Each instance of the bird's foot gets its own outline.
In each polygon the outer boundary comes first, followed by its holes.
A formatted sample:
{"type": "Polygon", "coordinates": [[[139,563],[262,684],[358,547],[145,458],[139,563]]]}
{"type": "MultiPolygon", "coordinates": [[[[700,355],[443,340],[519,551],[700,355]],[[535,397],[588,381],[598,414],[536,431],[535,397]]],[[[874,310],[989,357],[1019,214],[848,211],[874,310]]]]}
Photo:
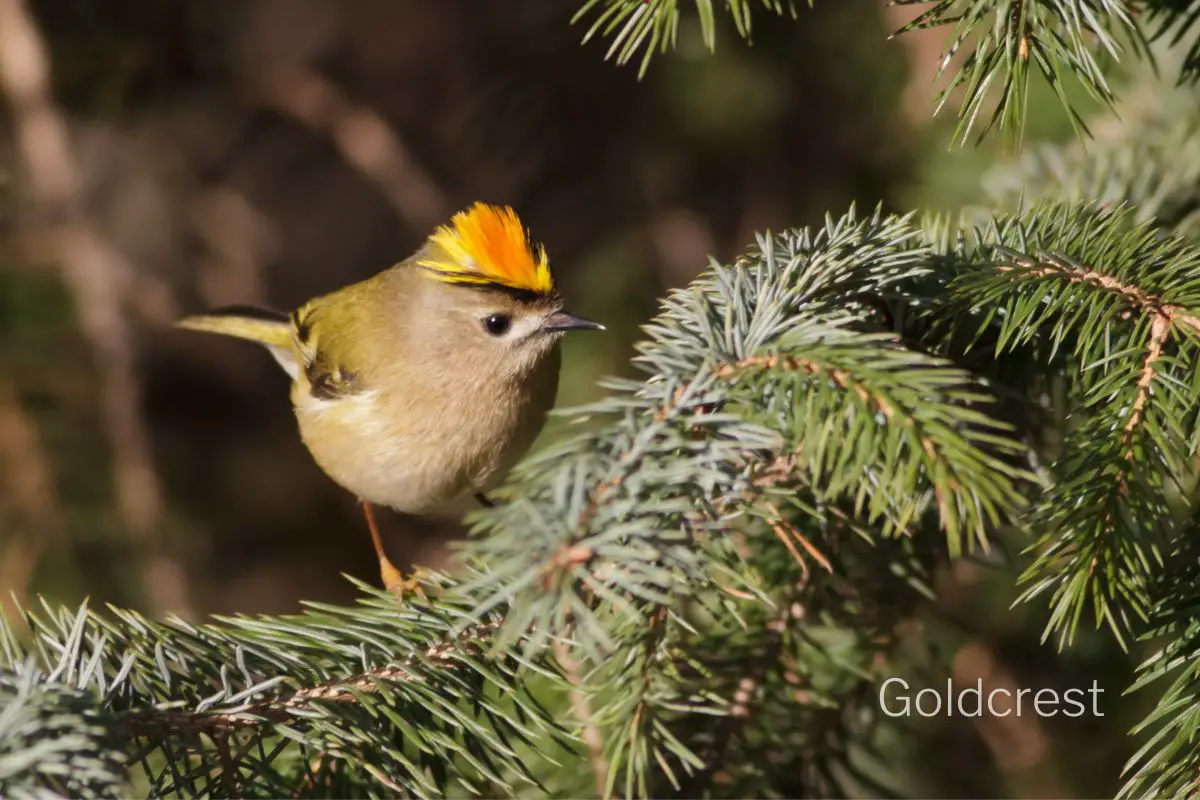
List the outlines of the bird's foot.
{"type": "Polygon", "coordinates": [[[364,502],[363,507],[366,520],[379,561],[381,578],[385,588],[397,596],[398,601],[402,605],[406,596],[415,594],[426,600],[427,596],[421,584],[422,570],[417,567],[407,579],[392,563],[385,552],[375,519],[372,504],[364,502]]]}
{"type": "Polygon", "coordinates": [[[402,606],[406,598],[415,595],[425,602],[429,599],[422,581],[429,581],[423,568],[415,568],[407,578],[388,561],[381,561],[381,577],[386,589],[396,595],[399,602],[402,606]]]}

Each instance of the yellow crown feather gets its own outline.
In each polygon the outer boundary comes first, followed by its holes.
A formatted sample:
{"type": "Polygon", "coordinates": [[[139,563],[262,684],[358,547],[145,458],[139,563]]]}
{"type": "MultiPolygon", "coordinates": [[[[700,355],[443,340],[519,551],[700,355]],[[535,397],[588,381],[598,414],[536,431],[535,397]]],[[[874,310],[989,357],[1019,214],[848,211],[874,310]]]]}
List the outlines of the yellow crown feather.
{"type": "Polygon", "coordinates": [[[418,265],[431,271],[435,278],[448,283],[494,285],[541,295],[552,295],[554,287],[544,246],[533,244],[513,208],[477,203],[469,209],[455,214],[449,225],[439,227],[430,237],[430,243],[435,246],[427,257],[417,261],[418,265]]]}

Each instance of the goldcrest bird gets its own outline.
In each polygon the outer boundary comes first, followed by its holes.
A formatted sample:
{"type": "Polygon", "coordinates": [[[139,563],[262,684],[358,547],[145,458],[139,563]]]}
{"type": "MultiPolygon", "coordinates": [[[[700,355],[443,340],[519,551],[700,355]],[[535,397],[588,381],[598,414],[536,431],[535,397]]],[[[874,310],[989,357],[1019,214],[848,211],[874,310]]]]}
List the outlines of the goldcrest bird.
{"type": "Polygon", "coordinates": [[[562,334],[574,330],[603,330],[603,326],[567,313],[550,271],[544,246],[534,244],[513,209],[478,204],[453,216],[450,224],[437,228],[416,254],[368,279],[309,301],[290,314],[245,306],[223,308],[181,320],[179,326],[256,341],[266,347],[292,378],[291,397],[302,440],[318,464],[332,479],[361,500],[385,587],[400,592],[419,588],[416,574],[405,580],[384,552],[372,508],[375,504],[418,515],[472,494],[487,506],[486,491],[495,487],[535,441],[556,399],[562,334]]]}

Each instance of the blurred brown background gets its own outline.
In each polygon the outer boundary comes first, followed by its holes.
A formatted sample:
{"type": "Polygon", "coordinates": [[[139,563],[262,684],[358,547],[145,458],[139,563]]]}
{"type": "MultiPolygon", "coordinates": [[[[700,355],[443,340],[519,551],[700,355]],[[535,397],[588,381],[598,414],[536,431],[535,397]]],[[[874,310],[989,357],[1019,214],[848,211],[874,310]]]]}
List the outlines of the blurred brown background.
{"type": "MultiPolygon", "coordinates": [[[[887,41],[904,18],[877,0],[834,0],[790,20],[757,14],[752,47],[723,27],[715,56],[705,51],[693,19],[684,22],[677,52],[658,57],[644,80],[603,60],[607,42],[578,43],[587,26],[569,24],[578,4],[554,0],[502,3],[456,0],[0,0],[0,76],[7,99],[0,144],[0,591],[77,604],[82,598],[198,617],[211,613],[292,611],[301,599],[343,601],[355,594],[340,571],[374,581],[378,571],[359,509],[312,462],[296,435],[284,375],[265,352],[249,344],[172,330],[171,319],[210,305],[257,302],[283,309],[382,269],[409,254],[435,225],[474,200],[512,204],[545,245],[572,309],[609,325],[607,335],[568,339],[560,406],[592,399],[600,375],[628,372],[632,345],[663,291],[746,249],[756,231],[816,223],[849,207],[954,207],[976,196],[978,173],[994,157],[990,147],[946,153],[947,123],[931,124],[932,71],[948,30],[887,41]]],[[[912,764],[915,793],[1042,795],[1109,793],[1129,744],[1123,737],[1129,715],[1114,702],[1112,719],[1069,727],[940,725],[893,747],[912,764]]],[[[1039,608],[1008,612],[1014,574],[963,566],[947,577],[945,671],[1037,687],[1103,673],[1116,696],[1128,674],[1128,659],[1098,639],[1065,660],[1038,644],[1039,608]]],[[[416,519],[384,514],[387,545],[399,565],[440,563],[447,542],[463,533],[458,517],[416,519]]],[[[1049,106],[1031,118],[1030,135],[1063,135],[1066,121],[1049,106]]]]}

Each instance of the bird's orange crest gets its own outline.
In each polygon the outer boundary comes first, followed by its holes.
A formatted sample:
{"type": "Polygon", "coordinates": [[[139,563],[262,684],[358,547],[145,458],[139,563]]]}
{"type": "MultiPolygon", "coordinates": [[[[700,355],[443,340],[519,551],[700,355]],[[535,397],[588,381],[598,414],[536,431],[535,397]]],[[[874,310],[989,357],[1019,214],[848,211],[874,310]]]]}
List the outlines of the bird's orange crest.
{"type": "Polygon", "coordinates": [[[447,283],[493,285],[543,295],[553,294],[554,287],[544,247],[533,244],[515,212],[509,207],[499,207],[477,203],[469,209],[455,214],[449,225],[439,227],[429,239],[433,247],[426,257],[418,261],[418,265],[431,271],[434,277],[447,283]]]}

